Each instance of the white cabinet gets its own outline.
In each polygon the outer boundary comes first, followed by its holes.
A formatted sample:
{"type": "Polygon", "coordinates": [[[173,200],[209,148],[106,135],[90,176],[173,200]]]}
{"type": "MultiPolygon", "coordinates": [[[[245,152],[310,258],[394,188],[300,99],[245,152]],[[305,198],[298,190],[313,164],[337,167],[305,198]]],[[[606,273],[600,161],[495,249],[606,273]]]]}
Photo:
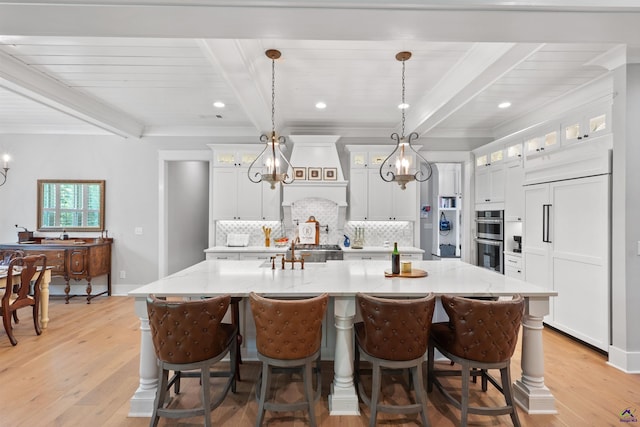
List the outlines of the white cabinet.
{"type": "Polygon", "coordinates": [[[206,259],[209,260],[238,260],[241,258],[240,257],[239,253],[233,253],[222,251],[218,252],[207,252],[206,255],[206,259]]]}
{"type": "Polygon", "coordinates": [[[437,180],[437,188],[438,190],[437,194],[441,197],[452,197],[461,195],[461,166],[457,163],[436,163],[435,166],[437,173],[431,178],[437,180]]]}
{"type": "Polygon", "coordinates": [[[524,216],[524,192],[523,188],[524,176],[524,170],[521,161],[508,163],[505,167],[505,194],[504,198],[505,204],[505,221],[521,221],[524,216]]]}
{"type": "Polygon", "coordinates": [[[248,175],[248,167],[256,158],[262,149],[263,145],[253,145],[240,148],[223,145],[210,145],[213,151],[213,183],[212,190],[213,194],[212,215],[215,220],[281,220],[281,190],[279,186],[272,190],[269,184],[263,182],[257,184],[250,181],[248,175]]]}
{"type": "Polygon", "coordinates": [[[500,203],[504,202],[505,169],[503,162],[496,165],[487,166],[476,169],[475,180],[475,198],[476,204],[500,203]]]}
{"type": "Polygon", "coordinates": [[[607,133],[611,132],[611,126],[610,119],[611,115],[609,107],[601,107],[585,111],[568,118],[562,122],[562,140],[563,144],[567,144],[584,142],[590,138],[592,139],[607,133]]]}
{"type": "Polygon", "coordinates": [[[525,280],[556,291],[559,295],[551,299],[550,314],[544,319],[548,324],[603,350],[608,350],[609,336],[609,311],[610,267],[609,254],[610,244],[609,175],[594,176],[525,186],[525,217],[523,231],[523,247],[525,280]]]}
{"type": "Polygon", "coordinates": [[[527,158],[544,154],[560,147],[560,141],[557,128],[547,128],[525,139],[524,144],[524,150],[527,158]]]}
{"type": "MultiPolygon", "coordinates": [[[[415,221],[418,214],[418,187],[415,182],[408,183],[403,191],[396,182],[386,182],[381,178],[379,170],[380,166],[388,154],[377,149],[371,149],[366,151],[358,149],[350,153],[349,204],[349,220],[378,220],[382,221],[397,220],[415,221]]],[[[352,146],[347,146],[347,150],[353,150],[352,146]]]]}
{"type": "Polygon", "coordinates": [[[506,252],[504,258],[505,262],[504,271],[505,276],[514,278],[524,280],[525,277],[523,269],[522,257],[520,255],[506,254],[506,252]]]}

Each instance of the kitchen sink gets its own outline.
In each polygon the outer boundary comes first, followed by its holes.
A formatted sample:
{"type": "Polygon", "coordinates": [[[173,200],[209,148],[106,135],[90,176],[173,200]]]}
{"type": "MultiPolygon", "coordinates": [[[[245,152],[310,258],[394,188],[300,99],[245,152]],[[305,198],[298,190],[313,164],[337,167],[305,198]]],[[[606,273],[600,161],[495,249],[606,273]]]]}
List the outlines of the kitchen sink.
{"type": "MultiPolygon", "coordinates": [[[[300,244],[295,246],[295,251],[296,259],[299,255],[304,257],[305,262],[325,262],[328,260],[343,260],[343,252],[339,245],[322,245],[300,244]]],[[[291,248],[289,248],[286,253],[286,258],[291,259],[291,248]]]]}

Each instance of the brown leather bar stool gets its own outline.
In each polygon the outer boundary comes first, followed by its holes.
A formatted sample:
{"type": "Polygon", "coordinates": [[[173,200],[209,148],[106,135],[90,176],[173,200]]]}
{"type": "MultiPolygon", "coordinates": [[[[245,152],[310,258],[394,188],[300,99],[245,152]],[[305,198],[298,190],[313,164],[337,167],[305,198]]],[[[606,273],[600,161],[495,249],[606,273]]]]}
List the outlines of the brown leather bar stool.
{"type": "Polygon", "coordinates": [[[484,301],[468,298],[443,295],[441,299],[444,308],[449,317],[449,321],[433,324],[429,343],[428,368],[428,391],[431,392],[434,384],[455,407],[461,410],[461,426],[466,426],[468,413],[493,416],[509,414],[514,426],[520,426],[516,408],[514,404],[510,368],[511,358],[515,349],[524,311],[524,299],[519,295],[510,300],[484,301]],[[469,383],[471,375],[483,375],[483,389],[485,389],[485,378],[504,395],[506,405],[498,407],[485,407],[469,406],[469,383]],[[461,400],[456,399],[441,383],[437,378],[444,376],[462,376],[461,400]],[[461,370],[434,370],[434,349],[438,350],[447,358],[461,366],[461,370]],[[500,369],[501,385],[488,373],[488,369],[500,369]]]}
{"type": "Polygon", "coordinates": [[[358,394],[361,399],[370,409],[370,419],[369,426],[375,426],[378,412],[401,414],[419,413],[424,426],[429,426],[426,396],[423,383],[422,366],[427,348],[436,298],[432,293],[423,298],[413,299],[391,299],[379,298],[363,294],[357,294],[356,301],[363,320],[354,325],[356,338],[354,376],[358,389],[358,394]],[[381,377],[384,371],[409,368],[415,395],[415,403],[404,405],[390,405],[380,403],[381,385],[381,377]],[[360,378],[360,358],[372,363],[372,385],[371,398],[368,397],[360,378]]]}
{"type": "Polygon", "coordinates": [[[230,303],[230,296],[220,296],[201,300],[182,302],[160,300],[152,295],[147,298],[147,307],[152,339],[160,370],[158,385],[150,426],[157,426],[160,417],[173,418],[183,418],[204,415],[204,426],[211,426],[210,412],[221,404],[228,392],[235,384],[235,369],[237,328],[229,324],[221,323],[230,303]],[[170,370],[178,372],[200,369],[201,392],[202,407],[190,409],[170,408],[170,401],[167,405],[168,375],[170,370]],[[219,376],[229,378],[213,402],[211,401],[210,376],[219,376]],[[230,352],[230,371],[211,371],[211,367],[225,357],[230,352]]]}
{"type": "Polygon", "coordinates": [[[315,412],[315,404],[320,397],[321,385],[320,368],[319,364],[322,333],[322,323],[328,303],[328,294],[301,300],[279,300],[266,298],[251,292],[250,303],[256,327],[256,344],[258,352],[258,359],[262,361],[262,373],[256,391],[256,396],[259,402],[256,420],[256,426],[262,425],[265,410],[274,411],[287,411],[308,410],[311,427],[316,425],[315,412]],[[273,401],[267,401],[267,395],[271,390],[271,376],[273,367],[302,370],[305,400],[292,403],[277,403],[273,401]],[[313,391],[313,365],[316,361],[316,392],[313,391]]]}

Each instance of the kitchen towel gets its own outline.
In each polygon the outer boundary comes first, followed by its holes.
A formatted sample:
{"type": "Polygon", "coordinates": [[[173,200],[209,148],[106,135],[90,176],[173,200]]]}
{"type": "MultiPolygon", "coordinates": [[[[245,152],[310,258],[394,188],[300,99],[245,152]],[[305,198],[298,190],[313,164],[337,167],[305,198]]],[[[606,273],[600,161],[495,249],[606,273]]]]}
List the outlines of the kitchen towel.
{"type": "Polygon", "coordinates": [[[314,221],[309,223],[305,223],[299,224],[298,228],[299,234],[300,244],[315,244],[316,240],[316,226],[314,221]]]}

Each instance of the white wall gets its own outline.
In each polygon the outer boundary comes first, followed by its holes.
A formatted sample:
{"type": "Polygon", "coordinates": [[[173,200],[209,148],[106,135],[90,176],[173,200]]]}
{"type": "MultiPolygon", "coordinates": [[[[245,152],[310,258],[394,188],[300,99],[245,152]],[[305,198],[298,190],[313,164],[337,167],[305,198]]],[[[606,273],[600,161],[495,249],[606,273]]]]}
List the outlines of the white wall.
{"type": "MultiPolygon", "coordinates": [[[[0,135],[0,150],[9,152],[13,160],[6,184],[0,188],[0,242],[15,242],[17,237],[14,224],[19,224],[34,230],[36,226],[36,185],[38,179],[106,179],[105,200],[105,222],[110,236],[115,238],[112,259],[112,281],[114,285],[121,284],[141,285],[157,279],[158,266],[158,175],[157,146],[149,142],[102,136],[48,136],[0,135]],[[135,227],[142,227],[143,235],[134,235],[135,227]],[[119,279],[119,271],[126,271],[126,279],[119,279]]],[[[91,236],[92,232],[70,233],[70,236],[91,236]]],[[[96,286],[101,283],[101,279],[95,281],[96,286]]]]}

